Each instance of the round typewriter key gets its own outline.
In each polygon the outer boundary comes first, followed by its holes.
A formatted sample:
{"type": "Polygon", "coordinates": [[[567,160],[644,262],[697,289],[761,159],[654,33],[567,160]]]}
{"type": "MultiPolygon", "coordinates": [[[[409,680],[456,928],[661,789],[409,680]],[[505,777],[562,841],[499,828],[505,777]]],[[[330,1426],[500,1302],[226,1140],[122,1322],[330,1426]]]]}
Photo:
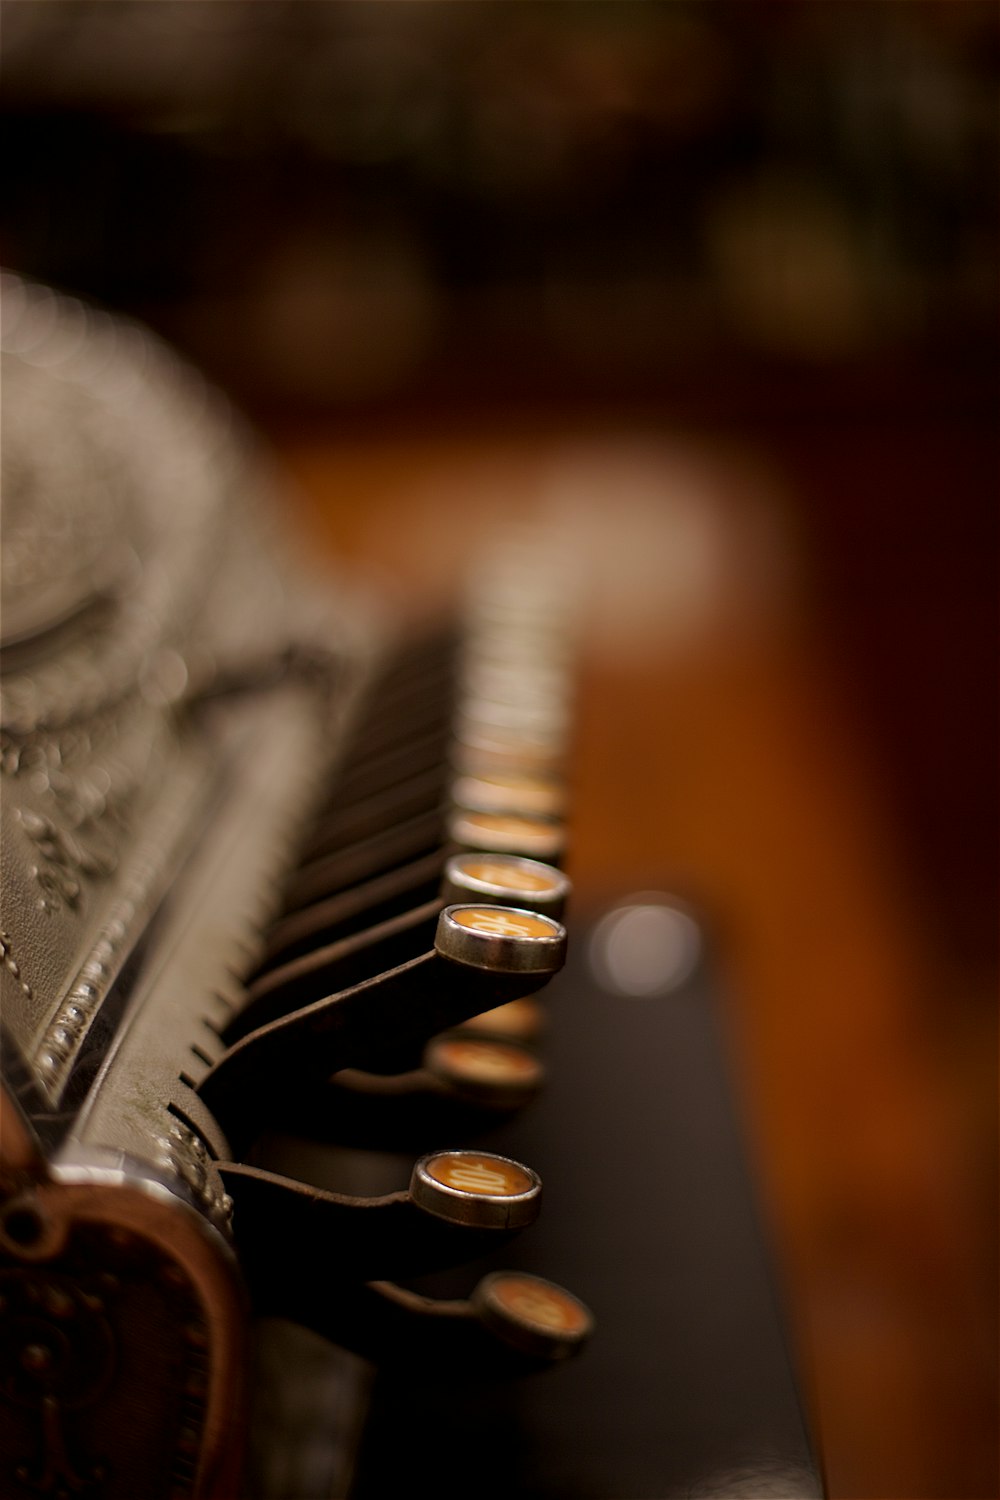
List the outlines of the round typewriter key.
{"type": "Polygon", "coordinates": [[[513,812],[553,817],[564,813],[566,799],[562,784],[554,778],[535,776],[495,773],[477,777],[465,775],[456,778],[451,789],[452,800],[458,807],[474,811],[497,812],[513,812]]]}
{"type": "Polygon", "coordinates": [[[544,1027],[545,1013],[537,1001],[530,997],[521,997],[470,1018],[459,1024],[463,1030],[492,1037],[497,1036],[520,1040],[529,1040],[538,1036],[544,1027]]]}
{"type": "Polygon", "coordinates": [[[540,765],[518,756],[477,749],[452,738],[447,750],[448,759],[457,774],[478,777],[482,775],[493,775],[560,776],[563,760],[540,765]]]}
{"type": "Polygon", "coordinates": [[[559,916],[568,896],[570,885],[568,880],[556,867],[516,855],[485,852],[469,852],[450,857],[445,867],[442,891],[445,903],[466,901],[477,898],[494,904],[525,906],[551,916],[559,916]]]}
{"type": "Polygon", "coordinates": [[[466,752],[471,752],[474,757],[489,758],[496,768],[528,773],[558,772],[563,766],[565,757],[561,740],[522,731],[515,732],[494,726],[478,725],[461,717],[454,726],[454,741],[458,759],[466,766],[472,763],[466,752]]]}
{"type": "Polygon", "coordinates": [[[450,905],[440,913],[435,940],[436,950],[442,957],[474,967],[505,973],[555,973],[565,960],[566,930],[559,922],[530,910],[485,904],[481,905],[450,905]]]}
{"type": "Polygon", "coordinates": [[[489,1153],[466,1150],[435,1152],[423,1157],[414,1166],[409,1189],[411,1201],[426,1211],[455,1222],[486,1228],[519,1228],[531,1223],[537,1215],[540,1206],[541,1180],[531,1169],[509,1158],[489,1153]]]}
{"type": "Polygon", "coordinates": [[[431,1040],[424,1053],[424,1068],[470,1100],[487,1105],[512,1108],[526,1102],[537,1092],[544,1078],[544,1069],[539,1059],[523,1048],[504,1041],[460,1036],[443,1036],[431,1040]]]}
{"type": "Polygon", "coordinates": [[[593,1316],[584,1304],[564,1289],[541,1278],[522,1273],[500,1271],[485,1276],[472,1293],[472,1301],[482,1321],[494,1332],[525,1353],[549,1359],[563,1357],[576,1351],[593,1331],[593,1316]]]}
{"type": "Polygon", "coordinates": [[[565,848],[564,826],[558,822],[506,813],[470,812],[458,810],[449,819],[449,833],[453,842],[466,848],[533,856],[541,860],[560,858],[565,848]]]}
{"type": "Polygon", "coordinates": [[[543,739],[548,743],[562,741],[567,730],[568,714],[557,702],[501,701],[489,698],[469,697],[462,702],[459,711],[462,717],[477,728],[495,729],[502,732],[543,739]]]}

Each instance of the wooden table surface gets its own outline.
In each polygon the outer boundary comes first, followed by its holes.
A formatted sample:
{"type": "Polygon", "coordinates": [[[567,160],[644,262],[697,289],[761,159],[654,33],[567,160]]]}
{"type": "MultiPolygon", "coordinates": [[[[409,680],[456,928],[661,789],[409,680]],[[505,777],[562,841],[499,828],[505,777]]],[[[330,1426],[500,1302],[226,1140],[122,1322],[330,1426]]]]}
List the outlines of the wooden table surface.
{"type": "Polygon", "coordinates": [[[838,635],[816,604],[802,532],[803,496],[778,478],[768,448],[746,449],[710,432],[697,438],[571,418],[549,422],[413,425],[355,434],[278,430],[279,455],[299,489],[302,526],[313,546],[365,571],[406,616],[431,613],[451,598],[468,559],[511,519],[533,519],[555,555],[576,557],[586,576],[571,867],[580,902],[591,908],[639,889],[665,889],[691,899],[704,914],[727,975],[732,1060],[767,1215],[774,1234],[833,1500],[986,1500],[997,1493],[994,1014],[986,968],[950,951],[924,871],[914,868],[838,635]]]}

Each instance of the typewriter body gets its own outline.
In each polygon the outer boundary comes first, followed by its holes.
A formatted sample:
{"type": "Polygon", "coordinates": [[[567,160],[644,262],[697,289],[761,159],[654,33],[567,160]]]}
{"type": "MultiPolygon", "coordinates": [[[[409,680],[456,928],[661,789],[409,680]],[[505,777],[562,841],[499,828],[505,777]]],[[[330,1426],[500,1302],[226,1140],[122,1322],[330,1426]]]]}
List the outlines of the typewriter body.
{"type": "Polygon", "coordinates": [[[566,764],[577,588],[532,537],[510,534],[477,561],[465,604],[427,636],[402,634],[346,577],[313,575],[287,552],[272,475],[230,407],[149,334],[14,277],[3,286],[2,1111],[0,1134],[0,1495],[4,1499],[325,1500],[404,1493],[421,1467],[442,1496],[815,1495],[821,1492],[714,1033],[713,979],[692,917],[652,907],[689,945],[668,1003],[626,1008],[577,942],[551,1000],[537,995],[564,964],[566,764]]]}
{"type": "MultiPolygon", "coordinates": [[[[150,336],[13,277],[4,283],[3,1114],[2,1153],[3,1495],[230,1496],[256,1491],[245,1460],[252,1311],[311,1325],[340,1349],[429,1369],[442,1358],[496,1375],[573,1353],[590,1329],[587,1309],[552,1283],[528,1277],[494,1278],[471,1298],[433,1299],[397,1284],[503,1242],[535,1216],[541,1184],[532,1169],[495,1153],[458,1149],[425,1153],[402,1190],[337,1193],[258,1166],[254,1141],[295,1114],[332,1139],[412,1115],[452,1147],[461,1124],[511,1107],[538,1087],[531,996],[563,962],[560,788],[564,651],[550,604],[529,607],[511,572],[482,592],[475,669],[494,690],[456,708],[454,634],[393,649],[374,611],[335,579],[318,588],[282,558],[264,468],[226,405],[150,336]]],[[[346,1428],[361,1362],[345,1353],[327,1371],[346,1428]]],[[[331,1459],[322,1486],[338,1485],[347,1439],[335,1411],[326,1420],[331,1459]]]]}

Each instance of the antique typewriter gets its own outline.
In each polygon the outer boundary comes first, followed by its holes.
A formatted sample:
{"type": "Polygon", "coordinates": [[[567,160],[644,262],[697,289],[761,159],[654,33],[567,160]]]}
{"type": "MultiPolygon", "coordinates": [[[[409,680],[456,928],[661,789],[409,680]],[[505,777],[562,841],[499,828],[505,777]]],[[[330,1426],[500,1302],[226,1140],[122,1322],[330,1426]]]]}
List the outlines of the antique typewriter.
{"type": "Polygon", "coordinates": [[[527,1272],[490,1271],[463,1297],[428,1296],[412,1282],[493,1250],[536,1218],[542,1183],[530,1166],[477,1144],[482,1126],[532,1097],[540,1083],[538,991],[564,962],[563,779],[569,678],[565,607],[512,541],[479,569],[474,608],[460,625],[400,643],[344,580],[312,581],[281,553],[272,480],[229,407],[148,333],[12,276],[3,281],[3,1044],[0,1491],[5,1496],[173,1497],[340,1492],[369,1371],[378,1366],[429,1374],[445,1364],[488,1382],[566,1358],[588,1338],[591,1314],[568,1290],[527,1272]],[[287,1440],[267,1388],[285,1389],[303,1367],[325,1403],[314,1471],[268,1480],[287,1440]],[[434,1142],[410,1163],[409,1183],[384,1192],[358,1146],[412,1140],[434,1142]],[[277,1130],[322,1145],[318,1181],[275,1170],[277,1130]]]}
{"type": "Polygon", "coordinates": [[[402,630],[345,576],[313,573],[289,553],[277,479],[224,399],[139,327],[12,276],[3,280],[2,1088],[0,1126],[0,1496],[8,1500],[324,1500],[406,1493],[420,1472],[443,1497],[812,1496],[822,1493],[715,1031],[715,982],[694,917],[654,896],[619,906],[566,956],[564,849],[575,586],[534,538],[510,534],[478,559],[456,617],[421,635],[402,630]],[[624,1002],[598,951],[648,945],[649,924],[683,938],[680,970],[655,1003],[624,1002]]]}

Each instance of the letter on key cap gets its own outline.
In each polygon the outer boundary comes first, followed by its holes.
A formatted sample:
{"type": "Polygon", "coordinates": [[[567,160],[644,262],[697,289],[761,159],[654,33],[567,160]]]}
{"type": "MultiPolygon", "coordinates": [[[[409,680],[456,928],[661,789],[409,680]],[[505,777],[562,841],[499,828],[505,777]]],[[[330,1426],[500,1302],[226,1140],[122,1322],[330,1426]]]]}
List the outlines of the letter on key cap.
{"type": "Polygon", "coordinates": [[[554,973],[561,967],[565,957],[566,929],[553,919],[523,908],[471,905],[449,905],[440,914],[435,939],[436,950],[443,957],[472,967],[510,973],[554,973]]]}
{"type": "Polygon", "coordinates": [[[517,1228],[532,1222],[538,1213],[542,1182],[531,1169],[509,1158],[489,1153],[465,1150],[434,1152],[420,1159],[414,1167],[409,1190],[411,1201],[431,1214],[458,1222],[483,1227],[517,1228]]]}

